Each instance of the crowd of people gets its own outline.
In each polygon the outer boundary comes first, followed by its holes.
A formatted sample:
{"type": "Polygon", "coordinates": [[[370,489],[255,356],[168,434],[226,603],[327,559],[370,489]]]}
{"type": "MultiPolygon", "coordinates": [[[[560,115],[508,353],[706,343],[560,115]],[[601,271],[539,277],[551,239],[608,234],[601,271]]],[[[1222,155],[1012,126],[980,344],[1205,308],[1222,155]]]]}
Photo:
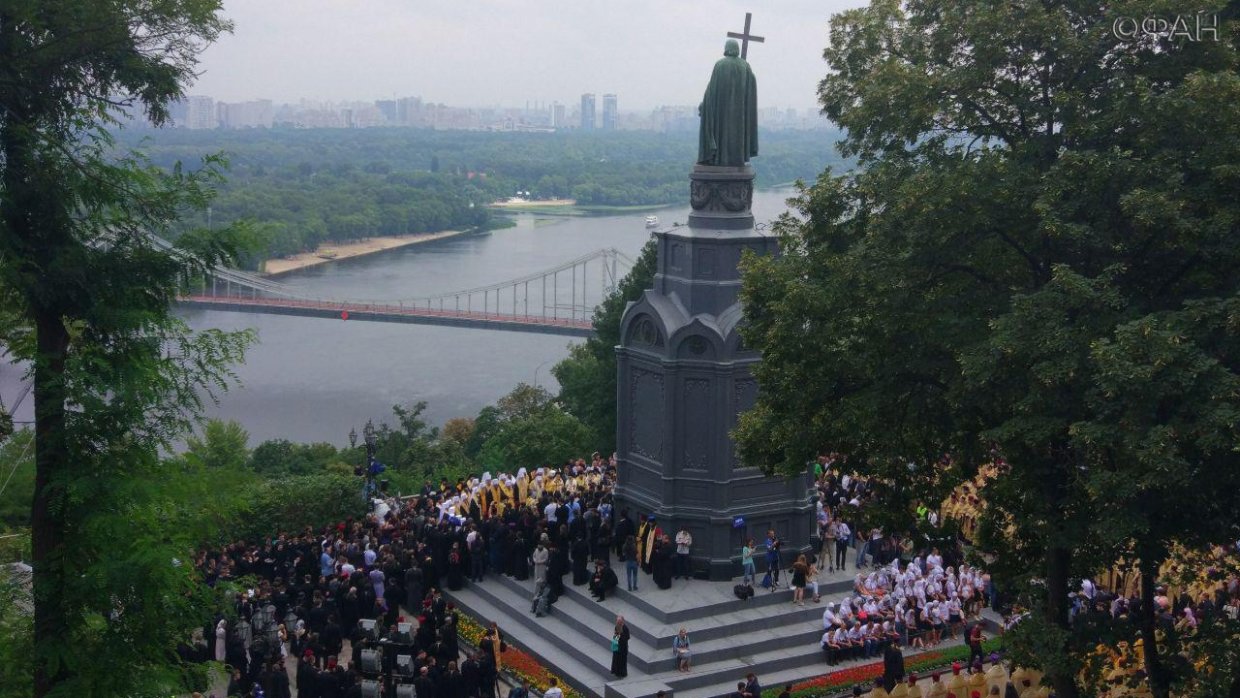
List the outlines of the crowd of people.
{"type": "Polygon", "coordinates": [[[565,575],[575,584],[591,583],[602,595],[617,585],[607,561],[618,545],[612,530],[611,491],[615,473],[614,461],[595,456],[562,466],[493,477],[489,474],[456,483],[425,484],[417,497],[379,500],[370,515],[317,530],[277,533],[261,542],[240,542],[200,553],[194,562],[209,585],[252,580],[254,584],[235,594],[230,614],[217,618],[183,650],[187,658],[214,659],[229,665],[232,675],[227,695],[290,696],[289,664],[296,664],[292,683],[300,697],[327,698],[361,695],[370,679],[423,685],[436,698],[494,698],[505,645],[497,626],[481,651],[460,661],[459,616],[441,591],[461,589],[469,580],[481,581],[489,574],[507,574],[522,580],[539,577],[551,601],[562,592],[565,575]],[[367,671],[362,652],[381,649],[379,671],[367,671]],[[404,654],[413,662],[396,668],[395,658],[404,654]]]}
{"type": "MultiPolygon", "coordinates": [[[[926,648],[961,636],[973,649],[974,660],[981,656],[981,610],[993,601],[993,587],[988,573],[959,561],[958,551],[953,547],[942,553],[938,547],[920,549],[916,541],[872,527],[867,530],[846,519],[844,511],[855,517],[863,514],[870,491],[869,482],[840,470],[835,456],[822,456],[817,464],[818,518],[821,556],[830,572],[847,569],[850,552],[857,571],[852,590],[840,600],[827,603],[823,616],[823,632],[819,641],[827,663],[833,665],[845,660],[874,658],[892,648],[926,648]]],[[[793,603],[802,603],[807,578],[816,576],[815,558],[802,556],[792,569],[793,603]]],[[[820,600],[816,583],[811,589],[815,603],[820,600]]]]}
{"type": "MultiPolygon", "coordinates": [[[[626,589],[638,592],[644,573],[656,587],[668,589],[676,578],[692,578],[693,536],[686,530],[664,530],[657,516],[614,509],[612,491],[616,475],[614,459],[596,455],[562,465],[425,485],[415,497],[377,501],[374,513],[320,530],[281,532],[260,542],[240,542],[200,554],[195,562],[209,584],[246,579],[258,580],[234,599],[234,613],[216,619],[190,651],[224,662],[236,672],[230,694],[252,694],[256,686],[267,696],[282,698],[290,691],[280,677],[289,663],[296,663],[293,684],[303,696],[330,698],[358,693],[366,677],[360,652],[383,642],[383,676],[391,676],[397,650],[412,657],[412,666],[402,666],[402,678],[431,683],[437,698],[492,698],[486,687],[502,665],[502,639],[492,643],[492,651],[461,661],[456,612],[442,594],[500,573],[532,584],[531,613],[545,616],[569,584],[586,587],[601,602],[620,585],[611,556],[623,562],[626,589]],[[374,621],[376,632],[364,635],[362,621],[374,621]]],[[[795,559],[786,577],[794,603],[821,602],[818,586],[820,572],[873,565],[873,571],[858,575],[853,595],[827,606],[823,644],[833,662],[855,654],[872,656],[897,638],[902,647],[928,645],[961,630],[961,619],[979,609],[989,581],[980,571],[946,562],[936,551],[901,565],[899,539],[853,525],[834,513],[867,498],[867,481],[841,473],[827,462],[818,481],[820,538],[799,545],[812,551],[795,559]]],[[[743,576],[754,582],[759,559],[764,563],[766,587],[781,589],[781,540],[770,530],[760,548],[752,539],[739,552],[743,576]]],[[[691,670],[687,633],[674,648],[680,670],[691,670]]],[[[620,627],[615,644],[627,647],[627,628],[620,627]]],[[[628,659],[612,672],[623,677],[628,659]]]]}

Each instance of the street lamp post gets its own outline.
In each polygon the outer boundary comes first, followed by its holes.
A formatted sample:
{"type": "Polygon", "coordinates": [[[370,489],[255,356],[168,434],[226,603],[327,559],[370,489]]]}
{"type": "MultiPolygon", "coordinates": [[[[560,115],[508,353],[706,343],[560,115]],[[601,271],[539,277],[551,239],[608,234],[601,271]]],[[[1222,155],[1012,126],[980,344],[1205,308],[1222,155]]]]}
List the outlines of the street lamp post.
{"type": "Polygon", "coordinates": [[[374,461],[375,449],[377,441],[376,431],[373,424],[373,421],[369,419],[363,429],[364,441],[366,449],[368,472],[369,470],[369,465],[374,461]]]}

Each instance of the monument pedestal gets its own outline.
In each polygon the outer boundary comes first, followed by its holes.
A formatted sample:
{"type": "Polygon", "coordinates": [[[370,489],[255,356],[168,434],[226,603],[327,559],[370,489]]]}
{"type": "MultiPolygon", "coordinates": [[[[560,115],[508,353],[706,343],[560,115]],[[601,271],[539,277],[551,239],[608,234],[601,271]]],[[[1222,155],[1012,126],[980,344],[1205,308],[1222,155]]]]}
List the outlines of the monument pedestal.
{"type": "Polygon", "coordinates": [[[744,318],[739,299],[741,281],[738,266],[745,249],[762,255],[778,253],[775,237],[754,230],[751,209],[754,173],[750,167],[696,166],[690,177],[692,209],[688,225],[657,232],[658,264],[653,287],[627,308],[622,323],[618,360],[617,483],[615,499],[632,514],[653,513],[663,531],[673,538],[683,526],[693,535],[692,557],[695,571],[717,581],[739,575],[740,548],[750,536],[761,546],[770,528],[784,540],[785,554],[806,547],[814,530],[813,504],[809,496],[808,477],[772,478],[738,461],[730,434],[740,413],[753,407],[758,388],[751,369],[761,356],[744,345],[738,332],[744,318]]]}

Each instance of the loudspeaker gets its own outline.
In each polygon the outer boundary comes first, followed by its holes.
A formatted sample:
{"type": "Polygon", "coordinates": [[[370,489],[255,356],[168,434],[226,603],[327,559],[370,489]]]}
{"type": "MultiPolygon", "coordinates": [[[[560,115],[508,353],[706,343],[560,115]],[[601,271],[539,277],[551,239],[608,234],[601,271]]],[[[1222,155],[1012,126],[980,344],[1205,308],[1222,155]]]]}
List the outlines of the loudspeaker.
{"type": "Polygon", "coordinates": [[[369,640],[373,641],[378,640],[379,633],[377,621],[372,619],[362,619],[357,623],[361,631],[363,640],[369,640]]]}
{"type": "Polygon", "coordinates": [[[360,654],[361,672],[369,674],[377,674],[382,672],[382,655],[380,650],[374,649],[363,649],[360,654]]]}
{"type": "Polygon", "coordinates": [[[417,698],[415,686],[411,684],[398,684],[395,688],[396,698],[417,698]]]}
{"type": "Polygon", "coordinates": [[[414,671],[413,656],[409,654],[397,654],[395,662],[395,673],[397,676],[414,677],[414,671]]]}
{"type": "Polygon", "coordinates": [[[393,641],[400,644],[413,644],[413,633],[414,631],[412,623],[398,623],[396,636],[393,641]]]}
{"type": "Polygon", "coordinates": [[[362,698],[381,698],[381,685],[379,681],[369,680],[363,680],[360,682],[361,694],[362,698]]]}

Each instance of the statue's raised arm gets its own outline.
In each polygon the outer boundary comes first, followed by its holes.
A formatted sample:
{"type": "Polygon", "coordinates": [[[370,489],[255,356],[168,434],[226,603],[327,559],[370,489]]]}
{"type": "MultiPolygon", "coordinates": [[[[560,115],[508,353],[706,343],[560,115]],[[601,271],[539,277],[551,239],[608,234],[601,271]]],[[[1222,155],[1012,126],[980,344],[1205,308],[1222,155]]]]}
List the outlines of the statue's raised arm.
{"type": "Polygon", "coordinates": [[[698,164],[741,167],[751,158],[758,155],[756,80],[746,60],[740,57],[739,44],[730,38],[725,45],[724,57],[716,62],[699,111],[701,117],[698,164]]]}

